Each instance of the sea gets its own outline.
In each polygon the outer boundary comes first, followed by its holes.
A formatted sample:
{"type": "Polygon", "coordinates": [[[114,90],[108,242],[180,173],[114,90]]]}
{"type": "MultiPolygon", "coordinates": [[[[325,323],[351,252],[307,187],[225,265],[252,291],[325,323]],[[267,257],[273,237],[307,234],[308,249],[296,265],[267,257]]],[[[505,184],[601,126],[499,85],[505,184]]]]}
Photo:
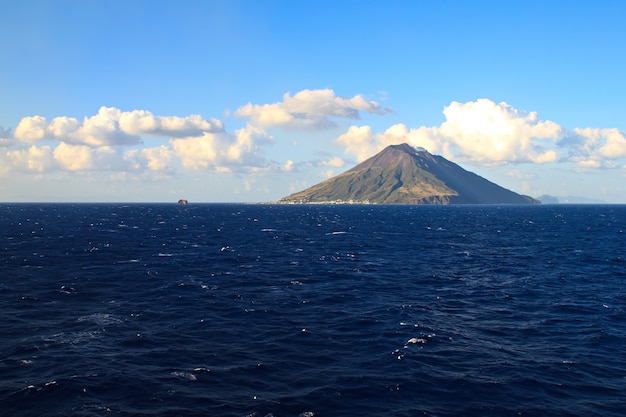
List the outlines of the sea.
{"type": "Polygon", "coordinates": [[[626,416],[626,205],[448,206],[214,204],[4,204],[0,204],[0,416],[210,416],[259,417],[448,416],[626,416]]]}

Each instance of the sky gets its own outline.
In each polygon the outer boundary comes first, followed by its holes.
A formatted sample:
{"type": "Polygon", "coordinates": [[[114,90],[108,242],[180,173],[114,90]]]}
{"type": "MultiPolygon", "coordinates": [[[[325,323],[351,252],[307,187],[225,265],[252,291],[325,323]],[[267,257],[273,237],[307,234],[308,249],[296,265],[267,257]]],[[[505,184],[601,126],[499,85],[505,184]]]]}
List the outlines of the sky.
{"type": "Polygon", "coordinates": [[[346,171],[391,144],[408,143],[444,157],[500,185],[525,195],[578,196],[609,203],[626,203],[626,1],[484,1],[250,0],[246,1],[72,0],[0,0],[0,202],[169,202],[187,198],[191,202],[270,202],[346,171]]]}

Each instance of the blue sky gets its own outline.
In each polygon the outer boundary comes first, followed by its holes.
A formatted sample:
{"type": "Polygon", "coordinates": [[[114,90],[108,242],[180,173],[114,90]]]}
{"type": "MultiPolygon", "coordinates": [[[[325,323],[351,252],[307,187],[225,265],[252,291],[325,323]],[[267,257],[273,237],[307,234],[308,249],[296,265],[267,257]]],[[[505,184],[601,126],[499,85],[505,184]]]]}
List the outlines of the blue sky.
{"type": "Polygon", "coordinates": [[[64,1],[0,0],[0,166],[0,201],[143,201],[244,202],[271,201],[343,172],[390,144],[405,142],[425,148],[516,192],[531,195],[581,196],[614,203],[626,203],[626,52],[626,1],[386,1],[64,1]]]}

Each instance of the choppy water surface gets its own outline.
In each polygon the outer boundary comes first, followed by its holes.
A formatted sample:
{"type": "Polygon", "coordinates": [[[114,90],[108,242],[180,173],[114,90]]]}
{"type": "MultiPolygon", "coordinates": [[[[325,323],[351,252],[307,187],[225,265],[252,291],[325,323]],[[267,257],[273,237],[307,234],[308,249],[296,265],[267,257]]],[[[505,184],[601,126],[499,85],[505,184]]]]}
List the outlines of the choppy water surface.
{"type": "Polygon", "coordinates": [[[141,205],[3,204],[0,209],[0,412],[1,416],[275,416],[624,416],[626,406],[626,206],[407,206],[141,205]]]}

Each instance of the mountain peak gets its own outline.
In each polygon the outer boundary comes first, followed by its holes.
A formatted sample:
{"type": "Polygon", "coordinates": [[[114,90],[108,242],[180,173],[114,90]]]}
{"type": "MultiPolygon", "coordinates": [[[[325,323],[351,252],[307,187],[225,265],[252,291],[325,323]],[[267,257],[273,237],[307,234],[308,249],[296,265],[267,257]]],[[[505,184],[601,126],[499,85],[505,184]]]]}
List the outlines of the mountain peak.
{"type": "Polygon", "coordinates": [[[342,202],[388,204],[538,204],[537,200],[514,193],[468,171],[440,156],[431,154],[423,148],[414,148],[407,143],[388,146],[380,152],[345,172],[302,191],[280,199],[278,203],[323,203],[342,202]]]}

